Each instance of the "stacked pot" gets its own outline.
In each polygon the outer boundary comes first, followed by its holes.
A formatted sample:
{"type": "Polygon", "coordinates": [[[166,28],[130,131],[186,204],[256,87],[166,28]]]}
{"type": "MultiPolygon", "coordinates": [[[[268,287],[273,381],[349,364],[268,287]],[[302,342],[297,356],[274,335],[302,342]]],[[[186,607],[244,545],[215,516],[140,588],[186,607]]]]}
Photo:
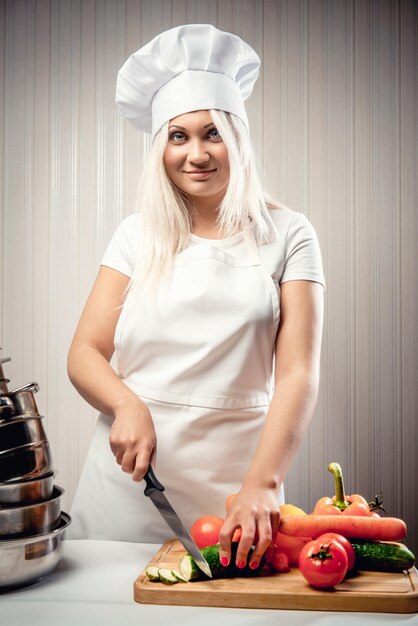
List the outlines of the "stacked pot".
{"type": "Polygon", "coordinates": [[[61,509],[60,500],[64,490],[53,482],[55,475],[51,450],[43,425],[43,416],[39,414],[34,396],[39,389],[37,383],[32,383],[11,391],[7,390],[9,380],[5,378],[2,366],[10,358],[2,358],[0,362],[0,589],[31,584],[52,572],[58,564],[62,555],[62,541],[66,527],[70,524],[70,516],[61,509]]]}

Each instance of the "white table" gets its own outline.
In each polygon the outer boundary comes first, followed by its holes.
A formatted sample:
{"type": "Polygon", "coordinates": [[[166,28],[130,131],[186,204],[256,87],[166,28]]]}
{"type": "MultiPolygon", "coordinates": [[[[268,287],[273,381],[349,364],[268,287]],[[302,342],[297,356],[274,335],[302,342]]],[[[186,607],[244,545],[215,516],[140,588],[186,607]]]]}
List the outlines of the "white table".
{"type": "Polygon", "coordinates": [[[409,615],[302,611],[162,606],[140,604],[133,601],[133,583],[141,571],[161,546],[153,544],[139,544],[119,542],[66,540],[64,544],[64,557],[57,569],[51,576],[33,586],[0,595],[0,624],[10,626],[135,626],[183,626],[187,624],[199,626],[217,626],[225,624],[229,626],[304,626],[308,624],[314,626],[378,626],[418,626],[418,615],[409,615]]]}

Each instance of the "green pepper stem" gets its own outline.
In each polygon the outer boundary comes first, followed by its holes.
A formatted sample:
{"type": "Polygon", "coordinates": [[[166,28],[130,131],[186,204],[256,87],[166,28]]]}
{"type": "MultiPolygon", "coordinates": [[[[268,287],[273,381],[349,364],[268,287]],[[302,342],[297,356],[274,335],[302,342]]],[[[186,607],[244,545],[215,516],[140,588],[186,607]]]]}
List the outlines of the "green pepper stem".
{"type": "Polygon", "coordinates": [[[341,510],[347,509],[348,503],[345,497],[344,485],[342,472],[341,467],[337,462],[333,462],[328,465],[328,471],[334,475],[335,491],[335,501],[332,503],[341,510]]]}

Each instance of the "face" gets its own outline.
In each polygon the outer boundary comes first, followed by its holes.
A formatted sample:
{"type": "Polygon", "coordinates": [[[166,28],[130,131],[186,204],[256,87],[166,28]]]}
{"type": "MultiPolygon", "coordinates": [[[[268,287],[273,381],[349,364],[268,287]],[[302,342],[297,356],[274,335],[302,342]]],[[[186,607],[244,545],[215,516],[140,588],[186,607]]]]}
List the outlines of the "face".
{"type": "Polygon", "coordinates": [[[190,196],[196,206],[201,202],[205,202],[213,200],[214,206],[218,206],[225,193],[229,180],[229,162],[227,149],[208,111],[197,111],[181,115],[169,121],[169,135],[168,142],[164,155],[164,162],[167,174],[171,180],[177,187],[190,196]]]}

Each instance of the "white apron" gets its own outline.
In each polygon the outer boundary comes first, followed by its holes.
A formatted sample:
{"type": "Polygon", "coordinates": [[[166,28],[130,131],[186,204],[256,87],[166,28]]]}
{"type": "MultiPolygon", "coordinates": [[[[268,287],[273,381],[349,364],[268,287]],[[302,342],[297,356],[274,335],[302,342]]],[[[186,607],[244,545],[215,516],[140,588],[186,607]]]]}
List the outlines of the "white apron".
{"type": "MultiPolygon", "coordinates": [[[[157,308],[140,297],[129,296],[120,315],[115,334],[115,351],[119,376],[149,407],[156,430],[157,446],[155,473],[165,487],[167,497],[188,528],[200,515],[211,514],[225,517],[225,498],[238,491],[252,459],[271,399],[274,346],[279,320],[279,287],[261,263],[257,247],[251,232],[249,252],[246,257],[236,257],[207,240],[201,240],[177,255],[169,286],[161,292],[160,304],[157,308]]],[[[73,522],[66,536],[71,537],[160,543],[173,534],[144,493],[145,482],[137,483],[117,465],[109,446],[109,434],[113,418],[100,414],[71,511],[73,522]]],[[[283,487],[278,496],[279,504],[284,502],[283,487]]]]}

